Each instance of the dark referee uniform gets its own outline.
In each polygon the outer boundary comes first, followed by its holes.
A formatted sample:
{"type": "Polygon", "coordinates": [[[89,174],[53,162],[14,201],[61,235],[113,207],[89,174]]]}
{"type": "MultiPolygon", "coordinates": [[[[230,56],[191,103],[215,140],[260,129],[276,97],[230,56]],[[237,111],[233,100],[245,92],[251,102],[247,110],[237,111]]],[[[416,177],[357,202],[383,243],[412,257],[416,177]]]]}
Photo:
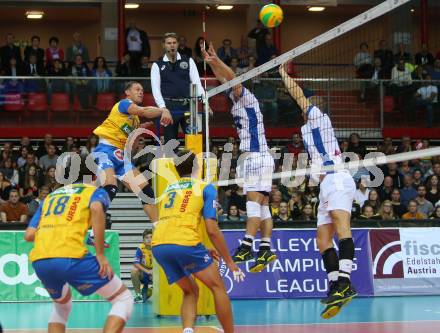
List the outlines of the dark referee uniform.
{"type": "Polygon", "coordinates": [[[198,95],[201,96],[204,92],[197,69],[196,65],[192,58],[177,53],[176,61],[173,63],[169,61],[167,55],[165,55],[154,63],[151,69],[151,82],[152,92],[157,106],[169,109],[172,115],[174,123],[166,127],[164,132],[165,142],[178,138],[179,124],[185,134],[188,125],[183,114],[189,111],[190,105],[190,83],[198,84],[198,95]]]}

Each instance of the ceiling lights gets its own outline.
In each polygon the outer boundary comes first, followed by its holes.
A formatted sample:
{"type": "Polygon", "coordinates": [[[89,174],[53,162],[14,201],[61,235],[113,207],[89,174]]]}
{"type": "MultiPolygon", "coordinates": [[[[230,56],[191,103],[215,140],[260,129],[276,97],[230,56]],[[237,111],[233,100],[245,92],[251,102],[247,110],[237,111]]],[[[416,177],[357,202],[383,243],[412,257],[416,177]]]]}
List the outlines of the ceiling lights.
{"type": "Polygon", "coordinates": [[[315,12],[320,12],[325,10],[325,7],[319,6],[309,6],[308,9],[308,11],[315,12]]]}
{"type": "Polygon", "coordinates": [[[139,4],[137,3],[126,3],[125,5],[125,9],[135,9],[139,8],[139,4]]]}
{"type": "Polygon", "coordinates": [[[217,5],[217,10],[231,10],[234,6],[232,5],[217,5]]]}
{"type": "Polygon", "coordinates": [[[42,11],[27,11],[25,14],[28,19],[42,19],[44,12],[42,11]]]}

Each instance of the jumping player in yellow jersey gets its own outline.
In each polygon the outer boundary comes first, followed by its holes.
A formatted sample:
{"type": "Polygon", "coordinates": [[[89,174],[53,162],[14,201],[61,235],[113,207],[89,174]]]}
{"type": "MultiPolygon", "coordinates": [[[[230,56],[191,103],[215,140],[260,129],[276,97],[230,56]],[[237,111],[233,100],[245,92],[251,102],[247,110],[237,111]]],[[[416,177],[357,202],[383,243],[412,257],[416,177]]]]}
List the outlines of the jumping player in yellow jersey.
{"type": "Polygon", "coordinates": [[[243,281],[244,275],[234,262],[231,257],[222,233],[218,227],[216,219],[217,218],[216,205],[217,192],[214,186],[192,177],[198,170],[197,161],[194,154],[187,151],[177,153],[178,158],[188,155],[185,161],[179,164],[176,159],[175,163],[177,172],[180,178],[177,182],[169,185],[164,192],[164,199],[158,203],[159,220],[153,233],[152,246],[153,255],[159,264],[164,270],[169,284],[177,283],[184,293],[181,314],[184,333],[193,333],[195,320],[198,295],[198,287],[191,275],[193,275],[208,287],[214,295],[216,313],[225,333],[230,333],[234,332],[232,311],[229,299],[216,265],[211,258],[219,259],[219,253],[237,282],[243,281]],[[208,250],[202,245],[200,229],[203,216],[209,238],[217,250],[208,250]]]}
{"type": "MultiPolygon", "coordinates": [[[[133,298],[131,294],[119,278],[115,275],[104,254],[105,211],[110,203],[109,197],[105,190],[86,183],[76,183],[58,189],[47,196],[41,204],[29,224],[25,234],[26,241],[34,241],[34,247],[30,254],[30,260],[37,275],[53,300],[53,310],[49,319],[48,333],[56,333],[65,332],[67,323],[72,306],[72,301],[70,285],[83,295],[90,295],[95,293],[110,301],[112,305],[103,332],[108,333],[122,332],[126,322],[130,318],[133,306],[133,298]],[[84,238],[90,226],[94,229],[96,256],[91,255],[84,244],[84,238]]],[[[81,180],[86,175],[91,174],[85,166],[85,161],[82,161],[79,174],[81,180]]]]}
{"type": "MultiPolygon", "coordinates": [[[[93,153],[97,160],[98,168],[101,180],[104,173],[105,180],[102,186],[107,192],[112,200],[116,196],[117,190],[117,178],[124,182],[135,194],[139,196],[135,189],[130,185],[139,183],[133,179],[140,175],[140,171],[133,166],[131,162],[124,157],[124,150],[129,134],[141,126],[139,117],[149,118],[149,119],[161,117],[160,121],[161,125],[166,126],[172,123],[172,117],[170,113],[167,109],[150,106],[144,107],[140,106],[143,100],[143,88],[141,84],[135,81],[131,81],[126,84],[125,94],[127,98],[120,101],[114,105],[107,118],[104,122],[92,132],[99,137],[99,143],[93,153]]],[[[145,212],[153,222],[157,221],[157,212],[154,204],[141,199],[145,212]]],[[[146,179],[141,185],[141,190],[148,198],[154,199],[154,194],[146,179]]]]}

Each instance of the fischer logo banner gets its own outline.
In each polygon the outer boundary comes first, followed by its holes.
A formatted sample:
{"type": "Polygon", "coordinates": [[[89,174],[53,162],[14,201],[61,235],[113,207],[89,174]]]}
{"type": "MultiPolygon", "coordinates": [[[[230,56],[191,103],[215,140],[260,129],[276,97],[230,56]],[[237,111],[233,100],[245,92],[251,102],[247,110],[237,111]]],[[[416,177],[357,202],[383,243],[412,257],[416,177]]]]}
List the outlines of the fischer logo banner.
{"type": "Polygon", "coordinates": [[[402,228],[400,229],[374,229],[370,231],[370,239],[373,265],[374,287],[374,291],[375,295],[409,295],[440,294],[440,228],[402,228]]]}

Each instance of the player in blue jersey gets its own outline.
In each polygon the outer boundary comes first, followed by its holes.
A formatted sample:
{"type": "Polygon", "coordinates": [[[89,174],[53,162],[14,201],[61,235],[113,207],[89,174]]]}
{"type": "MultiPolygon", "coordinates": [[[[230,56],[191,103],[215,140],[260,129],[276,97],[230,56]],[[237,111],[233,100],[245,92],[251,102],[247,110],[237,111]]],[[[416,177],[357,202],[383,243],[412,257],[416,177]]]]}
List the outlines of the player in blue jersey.
{"type": "Polygon", "coordinates": [[[288,74],[283,64],[279,70],[285,86],[300,108],[305,122],[301,129],[303,140],[311,161],[312,173],[311,177],[320,182],[319,204],[317,218],[317,242],[328,276],[330,286],[327,298],[321,301],[327,305],[321,315],[325,319],[331,318],[338,313],[341,307],[358,294],[352,286],[350,279],[353,263],[355,245],[353,241],[350,223],[352,205],[356,189],[355,183],[348,170],[338,169],[331,171],[321,171],[322,167],[329,166],[336,166],[342,164],[341,152],[329,117],[307,99],[298,84],[288,74]],[[339,257],[333,245],[333,238],[336,233],[339,240],[339,257]]]}
{"type": "MultiPolygon", "coordinates": [[[[269,208],[269,195],[272,185],[272,174],[274,170],[274,160],[270,152],[266,141],[263,117],[257,98],[247,89],[240,84],[232,89],[229,96],[233,104],[231,111],[240,141],[240,151],[245,157],[242,165],[237,166],[237,173],[240,178],[244,178],[243,191],[247,196],[246,209],[247,216],[246,233],[239,247],[232,257],[236,263],[240,263],[255,259],[252,253],[252,245],[259,228],[261,233],[261,240],[255,264],[249,268],[251,272],[259,272],[276,259],[276,255],[271,250],[271,240],[273,225],[272,217],[269,208]]],[[[201,46],[202,54],[205,60],[210,66],[218,80],[223,83],[232,80],[235,76],[234,72],[224,63],[219,59],[211,42],[208,52],[201,46]]]]}

